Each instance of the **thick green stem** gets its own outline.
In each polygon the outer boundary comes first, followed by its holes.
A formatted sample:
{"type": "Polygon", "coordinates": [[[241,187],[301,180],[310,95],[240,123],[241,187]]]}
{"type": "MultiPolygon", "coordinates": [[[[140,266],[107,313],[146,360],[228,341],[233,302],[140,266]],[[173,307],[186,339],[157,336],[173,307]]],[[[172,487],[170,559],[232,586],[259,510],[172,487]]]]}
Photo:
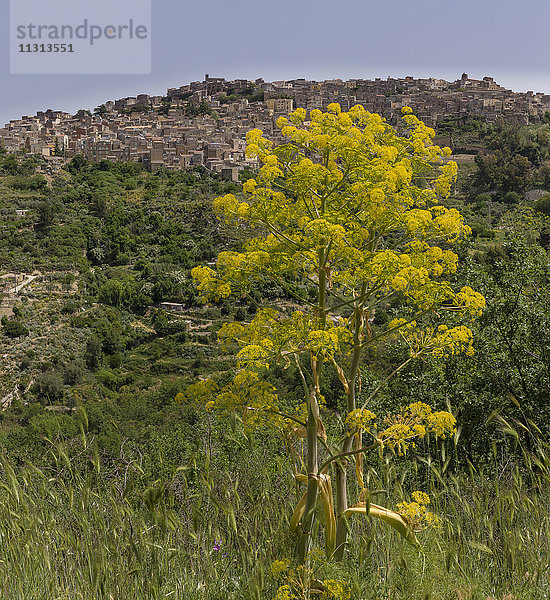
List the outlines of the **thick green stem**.
{"type": "Polygon", "coordinates": [[[346,468],[338,461],[335,468],[336,498],[337,505],[336,540],[334,559],[339,561],[343,559],[345,551],[347,539],[349,532],[349,525],[346,518],[343,513],[348,509],[347,498],[346,468]]]}
{"type": "MultiPolygon", "coordinates": [[[[348,507],[347,496],[347,461],[337,461],[335,468],[336,478],[337,521],[336,534],[336,550],[334,556],[336,560],[342,560],[344,556],[346,543],[349,532],[349,526],[344,514],[348,507]]],[[[356,382],[361,354],[364,318],[363,313],[363,304],[367,285],[363,284],[355,309],[354,320],[355,320],[353,346],[352,360],[348,379],[349,383],[349,390],[347,394],[347,410],[348,414],[356,409],[356,382]]],[[[344,441],[341,452],[345,454],[351,451],[353,443],[353,436],[347,435],[344,441]]]]}
{"type": "MultiPolygon", "coordinates": [[[[348,414],[352,411],[356,409],[356,382],[362,349],[363,315],[363,306],[364,300],[361,300],[356,303],[354,316],[355,322],[353,344],[353,351],[349,377],[349,389],[347,403],[348,414]]],[[[359,297],[361,299],[365,297],[366,289],[366,285],[364,282],[359,297]]],[[[351,444],[350,447],[342,451],[349,451],[351,444]]]]}
{"type": "Polygon", "coordinates": [[[312,389],[309,399],[308,406],[307,433],[307,442],[308,484],[305,509],[301,524],[301,530],[299,542],[299,560],[301,564],[305,563],[311,544],[311,534],[314,522],[315,510],[318,494],[317,472],[318,470],[318,450],[317,429],[318,407],[316,390],[312,389]]]}
{"type": "MultiPolygon", "coordinates": [[[[301,532],[299,544],[299,561],[304,564],[311,545],[311,534],[314,521],[314,513],[318,495],[318,484],[317,480],[318,464],[318,441],[319,429],[322,429],[318,403],[320,391],[319,384],[322,364],[313,355],[311,359],[313,383],[308,400],[307,441],[308,485],[305,508],[301,526],[301,532]]],[[[326,289],[325,250],[321,248],[318,252],[319,283],[318,292],[318,316],[320,324],[320,328],[324,329],[326,322],[326,289]]],[[[321,208],[324,210],[324,200],[321,208]]]]}

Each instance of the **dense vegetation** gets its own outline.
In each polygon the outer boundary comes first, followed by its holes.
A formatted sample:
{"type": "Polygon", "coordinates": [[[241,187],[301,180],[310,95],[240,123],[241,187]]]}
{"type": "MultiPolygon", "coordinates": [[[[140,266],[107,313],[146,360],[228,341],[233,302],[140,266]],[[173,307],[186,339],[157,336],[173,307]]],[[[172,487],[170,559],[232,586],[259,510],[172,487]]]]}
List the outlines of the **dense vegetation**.
{"type": "MultiPolygon", "coordinates": [[[[252,288],[246,298],[202,305],[190,273],[193,267],[214,261],[220,251],[237,249],[253,232],[243,227],[235,229],[215,217],[211,200],[226,193],[240,194],[240,187],[201,170],[149,174],[134,164],[88,163],[79,157],[50,177],[41,158],[0,154],[0,273],[36,273],[37,278],[13,295],[13,278],[0,279],[4,294],[0,342],[1,372],[0,446],[3,454],[0,505],[0,587],[5,598],[274,598],[283,585],[322,586],[323,598],[346,596],[345,580],[352,598],[544,598],[548,588],[550,504],[547,491],[550,378],[550,346],[548,226],[543,194],[549,191],[547,125],[524,127],[480,124],[454,134],[485,149],[473,164],[461,166],[458,184],[446,204],[463,212],[474,234],[457,249],[462,267],[450,280],[454,286],[470,285],[486,297],[487,308],[473,326],[475,353],[411,363],[373,399],[372,411],[389,412],[418,400],[455,414],[459,428],[452,441],[422,440],[404,456],[366,459],[365,473],[377,503],[394,508],[418,489],[430,493],[432,511],[442,519],[442,529],[421,532],[422,553],[369,519],[355,521],[349,562],[333,564],[314,552],[306,569],[272,575],[272,562],[296,558],[295,540],[288,532],[287,489],[292,489],[284,438],[269,432],[250,432],[238,412],[225,416],[173,401],[189,385],[207,377],[227,378],[234,368],[234,353],[214,343],[224,322],[250,323],[262,299],[277,305],[291,300],[285,288],[266,283],[252,288]],[[161,302],[182,304],[175,312],[160,308],[161,302]]],[[[361,366],[362,394],[367,396],[406,355],[406,345],[392,342],[385,350],[387,363],[370,356],[361,366]]],[[[290,395],[301,387],[299,369],[275,367],[270,381],[290,395]]],[[[327,405],[337,411],[345,397],[334,368],[323,371],[327,405]]],[[[383,329],[403,308],[396,299],[377,311],[371,327],[383,329]]]]}

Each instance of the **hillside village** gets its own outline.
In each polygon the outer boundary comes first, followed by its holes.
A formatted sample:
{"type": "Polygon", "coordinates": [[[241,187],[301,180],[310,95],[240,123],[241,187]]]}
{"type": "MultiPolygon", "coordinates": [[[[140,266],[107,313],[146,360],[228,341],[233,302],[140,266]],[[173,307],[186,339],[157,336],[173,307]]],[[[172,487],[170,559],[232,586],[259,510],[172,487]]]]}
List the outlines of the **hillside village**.
{"type": "Polygon", "coordinates": [[[489,76],[477,81],[464,74],[454,82],[432,78],[424,79],[406,78],[331,80],[319,82],[302,79],[269,82],[259,79],[253,82],[243,79],[228,81],[206,75],[204,80],[169,89],[165,96],[140,95],[107,102],[92,112],[82,109],[75,115],[51,109],[10,121],[0,131],[0,147],[10,152],[22,151],[43,156],[47,159],[47,170],[54,171],[79,153],[90,161],[137,161],[153,173],[162,168],[173,170],[202,166],[236,182],[240,169],[257,167],[256,161],[245,156],[245,133],[253,128],[259,128],[276,143],[282,141],[276,122],[277,118],[297,107],[325,109],[330,103],[338,102],[344,111],[359,103],[369,111],[379,113],[392,123],[396,123],[403,106],[409,106],[429,126],[436,128],[443,122],[463,123],[473,116],[490,123],[498,119],[523,124],[540,122],[550,110],[550,95],[532,92],[516,93],[501,86],[489,76]]]}

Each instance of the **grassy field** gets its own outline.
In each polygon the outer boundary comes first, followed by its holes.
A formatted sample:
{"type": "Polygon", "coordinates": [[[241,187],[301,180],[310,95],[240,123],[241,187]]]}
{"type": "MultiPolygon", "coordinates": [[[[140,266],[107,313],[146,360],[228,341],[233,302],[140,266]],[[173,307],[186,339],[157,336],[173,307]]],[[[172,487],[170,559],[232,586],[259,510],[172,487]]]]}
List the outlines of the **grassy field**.
{"type": "MultiPolygon", "coordinates": [[[[224,433],[228,424],[219,423],[213,432],[207,450],[190,455],[188,461],[164,480],[144,485],[139,460],[129,460],[115,470],[104,465],[93,439],[84,435],[70,447],[54,444],[40,469],[30,464],[14,466],[3,460],[0,484],[0,586],[3,598],[17,600],[198,598],[203,599],[275,599],[280,586],[301,579],[306,588],[316,580],[345,581],[351,598],[364,599],[547,599],[550,580],[550,506],[543,448],[537,455],[544,458],[535,474],[524,464],[510,463],[460,475],[444,472],[440,460],[428,465],[413,461],[399,465],[387,460],[370,466],[370,488],[382,490],[375,499],[389,507],[408,497],[409,491],[422,484],[432,499],[431,509],[441,518],[441,528],[420,532],[421,549],[415,548],[382,524],[361,517],[353,522],[348,558],[342,563],[327,562],[322,556],[323,527],[317,524],[316,545],[306,568],[272,576],[272,561],[288,559],[295,568],[295,541],[288,531],[288,520],[296,500],[284,455],[277,451],[277,440],[224,433]],[[225,453],[231,439],[236,449],[229,458],[225,453]]],[[[337,598],[327,593],[290,597],[337,598]]]]}

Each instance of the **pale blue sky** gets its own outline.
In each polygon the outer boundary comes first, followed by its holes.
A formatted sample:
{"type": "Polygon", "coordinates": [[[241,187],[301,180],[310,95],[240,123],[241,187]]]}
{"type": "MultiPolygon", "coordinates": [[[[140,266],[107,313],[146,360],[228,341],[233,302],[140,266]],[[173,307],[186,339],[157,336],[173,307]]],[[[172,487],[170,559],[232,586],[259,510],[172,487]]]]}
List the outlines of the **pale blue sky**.
{"type": "Polygon", "coordinates": [[[455,80],[465,70],[472,77],[494,76],[498,82],[518,91],[531,90],[550,93],[550,3],[546,0],[320,0],[285,0],[171,0],[153,0],[152,56],[152,75],[69,76],[9,75],[9,0],[0,0],[0,123],[48,108],[73,112],[80,108],[92,108],[104,101],[140,93],[163,94],[167,87],[175,87],[194,80],[202,80],[205,74],[234,78],[288,79],[302,77],[313,79],[402,76],[432,76],[455,80]]]}

